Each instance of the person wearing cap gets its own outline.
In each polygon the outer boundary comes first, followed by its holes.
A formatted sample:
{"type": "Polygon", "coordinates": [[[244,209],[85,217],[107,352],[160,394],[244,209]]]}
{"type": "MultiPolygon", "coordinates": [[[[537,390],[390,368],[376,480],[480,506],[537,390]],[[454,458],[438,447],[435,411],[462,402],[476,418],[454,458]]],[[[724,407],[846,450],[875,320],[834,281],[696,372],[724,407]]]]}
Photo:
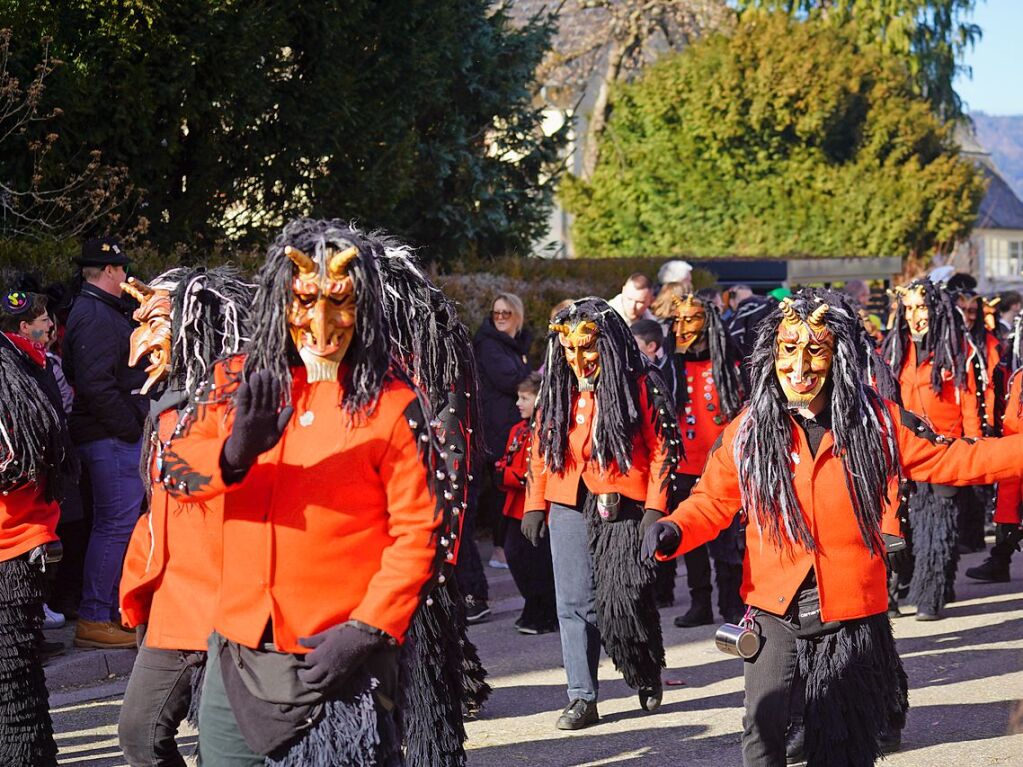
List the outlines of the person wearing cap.
{"type": "Polygon", "coordinates": [[[133,327],[121,299],[128,259],[119,242],[111,237],[86,240],[77,260],[83,281],[68,318],[64,344],[65,373],[75,390],[69,428],[84,469],[92,479],[93,523],[85,560],[82,596],[74,645],[91,648],[135,647],[135,634],[122,628],[118,612],[118,585],[125,551],[142,506],[144,492],[139,470],[143,426],[148,409],[148,399],[139,392],[147,378],[144,360],[134,368],[129,365],[130,339],[133,327]]]}

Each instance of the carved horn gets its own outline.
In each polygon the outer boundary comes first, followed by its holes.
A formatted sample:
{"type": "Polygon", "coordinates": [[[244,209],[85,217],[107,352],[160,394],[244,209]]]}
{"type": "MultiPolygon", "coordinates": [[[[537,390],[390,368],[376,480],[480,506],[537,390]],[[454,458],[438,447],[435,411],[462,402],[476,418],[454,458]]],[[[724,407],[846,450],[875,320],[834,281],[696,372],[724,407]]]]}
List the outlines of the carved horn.
{"type": "Polygon", "coordinates": [[[301,276],[315,275],[316,271],[316,265],[312,258],[301,251],[290,246],[285,246],[285,254],[298,268],[301,276]]]}
{"type": "Polygon", "coordinates": [[[552,332],[567,334],[571,332],[571,327],[566,324],[549,324],[549,331],[552,332]]]}
{"type": "Polygon", "coordinates": [[[808,320],[809,324],[814,325],[821,325],[824,318],[830,307],[826,304],[822,304],[809,315],[808,320]]]}
{"type": "Polygon", "coordinates": [[[134,277],[129,277],[127,281],[121,283],[122,290],[134,298],[138,303],[142,304],[157,292],[151,287],[134,277]]]}
{"type": "Polygon", "coordinates": [[[329,260],[327,269],[329,278],[333,280],[341,280],[347,276],[348,267],[358,254],[357,248],[354,245],[342,251],[334,253],[329,260]]]}
{"type": "Polygon", "coordinates": [[[779,306],[785,320],[789,322],[799,322],[800,319],[793,306],[792,298],[786,297],[780,302],[779,306]]]}

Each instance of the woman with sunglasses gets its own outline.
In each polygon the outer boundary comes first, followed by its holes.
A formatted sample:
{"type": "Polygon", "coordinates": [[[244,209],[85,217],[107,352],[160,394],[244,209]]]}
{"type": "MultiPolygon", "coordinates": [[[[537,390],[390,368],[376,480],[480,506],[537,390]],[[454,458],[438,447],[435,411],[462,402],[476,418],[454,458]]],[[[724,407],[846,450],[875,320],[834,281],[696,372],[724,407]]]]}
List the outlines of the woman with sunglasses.
{"type": "MultiPolygon", "coordinates": [[[[502,457],[511,430],[521,418],[517,408],[517,386],[532,372],[526,357],[532,336],[524,327],[524,308],[521,299],[513,293],[500,293],[494,299],[490,316],[485,318],[473,341],[478,373],[485,445],[484,466],[491,467],[502,457]]],[[[463,552],[458,565],[459,584],[466,595],[467,620],[471,623],[481,621],[489,614],[487,584],[475,546],[464,545],[470,541],[476,517],[482,514],[501,528],[503,497],[498,484],[485,477],[489,472],[475,471],[475,481],[471,490],[470,507],[465,523],[467,530],[463,530],[463,552]]],[[[494,541],[503,541],[503,529],[496,529],[494,541]]]]}

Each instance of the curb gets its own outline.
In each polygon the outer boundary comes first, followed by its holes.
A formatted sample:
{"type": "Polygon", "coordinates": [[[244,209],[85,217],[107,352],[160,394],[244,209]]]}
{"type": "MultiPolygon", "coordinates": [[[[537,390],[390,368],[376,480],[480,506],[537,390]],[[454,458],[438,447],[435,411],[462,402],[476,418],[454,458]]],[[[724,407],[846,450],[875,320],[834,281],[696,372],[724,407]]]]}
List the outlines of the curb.
{"type": "Polygon", "coordinates": [[[103,650],[99,649],[70,649],[67,654],[52,659],[44,668],[48,688],[52,693],[70,688],[107,682],[117,677],[129,674],[135,661],[136,653],[134,649],[103,650]]]}

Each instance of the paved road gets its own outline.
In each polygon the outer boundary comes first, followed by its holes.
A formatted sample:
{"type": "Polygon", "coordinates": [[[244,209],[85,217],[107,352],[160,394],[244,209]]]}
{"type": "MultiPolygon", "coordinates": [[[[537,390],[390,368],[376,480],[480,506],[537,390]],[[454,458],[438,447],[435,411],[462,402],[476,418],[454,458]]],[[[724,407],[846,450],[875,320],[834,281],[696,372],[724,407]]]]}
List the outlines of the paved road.
{"type": "MultiPolygon", "coordinates": [[[[552,726],[565,700],[558,636],[519,636],[511,626],[520,603],[506,572],[490,571],[495,611],[490,621],[471,629],[496,690],[482,718],[469,723],[469,767],[507,767],[517,765],[596,767],[600,765],[726,767],[738,764],[742,698],[741,662],[713,649],[713,626],[683,631],[672,627],[670,618],[687,607],[683,602],[663,615],[669,665],[664,677],[670,684],[661,710],[651,716],[640,711],[634,694],[618,679],[608,660],[601,665],[601,725],[579,733],[562,733],[552,726]]],[[[908,617],[895,621],[898,644],[910,677],[912,708],[901,751],[886,762],[894,767],[930,767],[940,765],[991,765],[1023,767],[1023,558],[1016,557],[1013,583],[996,586],[960,580],[957,587],[960,600],[949,608],[946,620],[921,624],[908,617]]],[[[123,683],[115,681],[103,688],[54,695],[54,714],[63,765],[123,766],[116,744],[116,720],[123,683]]],[[[966,555],[960,570],[977,563],[983,554],[966,555]]],[[[181,742],[193,745],[195,733],[185,733],[181,742]]]]}

